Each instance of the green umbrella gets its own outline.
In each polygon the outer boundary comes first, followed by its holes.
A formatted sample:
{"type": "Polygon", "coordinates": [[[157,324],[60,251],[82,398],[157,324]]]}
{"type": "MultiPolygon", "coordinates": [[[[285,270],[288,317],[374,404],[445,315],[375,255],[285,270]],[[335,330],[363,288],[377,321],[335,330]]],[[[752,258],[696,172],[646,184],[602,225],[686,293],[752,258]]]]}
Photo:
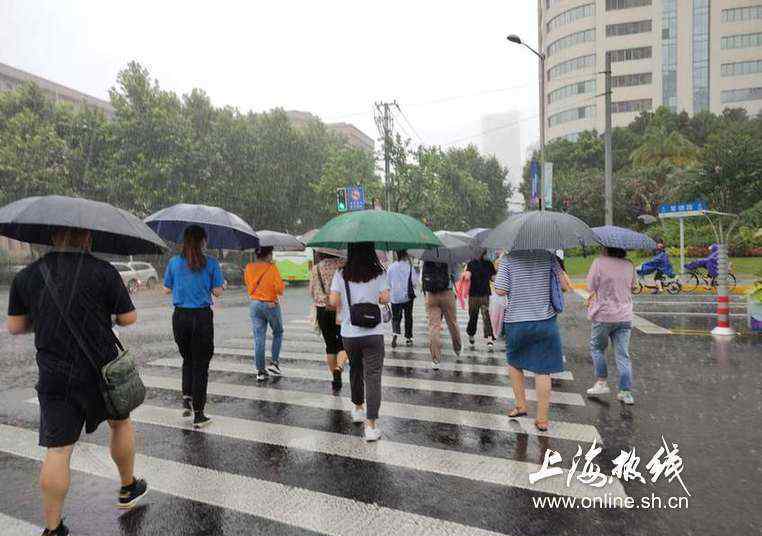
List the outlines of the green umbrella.
{"type": "Polygon", "coordinates": [[[339,249],[345,249],[349,243],[374,242],[376,249],[386,251],[409,249],[428,249],[443,246],[433,232],[420,222],[411,217],[401,214],[392,212],[375,210],[368,210],[349,213],[334,218],[325,224],[319,231],[307,244],[311,247],[325,247],[339,249]]]}

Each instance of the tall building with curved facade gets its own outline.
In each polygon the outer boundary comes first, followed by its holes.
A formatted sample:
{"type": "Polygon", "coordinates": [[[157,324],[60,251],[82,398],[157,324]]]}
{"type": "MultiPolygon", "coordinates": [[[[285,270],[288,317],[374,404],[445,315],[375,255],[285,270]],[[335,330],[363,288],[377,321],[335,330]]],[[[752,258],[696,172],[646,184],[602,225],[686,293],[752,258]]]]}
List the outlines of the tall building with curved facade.
{"type": "Polygon", "coordinates": [[[601,133],[605,127],[604,86],[605,54],[610,53],[612,62],[612,118],[614,126],[627,126],[642,110],[653,110],[663,105],[679,112],[686,111],[692,114],[704,110],[720,113],[727,107],[743,107],[752,115],[762,111],[762,0],[538,0],[540,48],[546,54],[545,73],[546,139],[550,141],[559,138],[575,139],[584,130],[596,129],[601,133]]]}

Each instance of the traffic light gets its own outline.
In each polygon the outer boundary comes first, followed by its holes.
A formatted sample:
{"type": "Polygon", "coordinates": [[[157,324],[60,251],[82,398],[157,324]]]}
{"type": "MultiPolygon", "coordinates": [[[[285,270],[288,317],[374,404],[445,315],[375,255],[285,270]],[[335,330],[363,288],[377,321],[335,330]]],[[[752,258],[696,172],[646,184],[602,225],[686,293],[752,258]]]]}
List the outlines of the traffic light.
{"type": "Polygon", "coordinates": [[[340,213],[347,212],[348,208],[347,197],[347,193],[346,188],[338,188],[336,192],[336,199],[337,211],[340,213]]]}

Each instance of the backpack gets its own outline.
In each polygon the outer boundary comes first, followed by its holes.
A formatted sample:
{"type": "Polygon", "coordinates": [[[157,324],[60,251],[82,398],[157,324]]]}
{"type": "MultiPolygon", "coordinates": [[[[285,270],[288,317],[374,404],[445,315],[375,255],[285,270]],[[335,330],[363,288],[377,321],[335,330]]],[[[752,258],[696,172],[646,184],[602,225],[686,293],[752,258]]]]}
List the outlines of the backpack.
{"type": "Polygon", "coordinates": [[[444,291],[448,289],[450,282],[449,266],[445,263],[438,263],[427,261],[423,263],[422,278],[422,288],[424,292],[436,293],[444,291]]]}

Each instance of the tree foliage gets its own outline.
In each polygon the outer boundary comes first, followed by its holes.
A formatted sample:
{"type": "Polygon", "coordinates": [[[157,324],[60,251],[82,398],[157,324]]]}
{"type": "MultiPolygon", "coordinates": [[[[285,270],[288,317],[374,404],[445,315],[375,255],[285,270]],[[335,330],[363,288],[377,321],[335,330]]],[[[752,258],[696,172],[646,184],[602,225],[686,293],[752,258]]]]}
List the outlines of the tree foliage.
{"type": "MultiPolygon", "coordinates": [[[[281,108],[261,113],[243,113],[232,107],[215,107],[205,92],[197,88],[182,96],[162,88],[145,67],[132,61],[119,74],[109,96],[116,113],[111,120],[95,109],[52,102],[32,83],[0,96],[0,205],[31,195],[59,194],[76,195],[109,202],[143,217],[163,207],[180,202],[211,204],[233,211],[258,228],[300,232],[319,226],[335,215],[336,188],[358,184],[365,187],[368,200],[382,197],[384,187],[377,166],[377,155],[354,147],[316,118],[296,127],[281,108]]],[[[395,155],[394,177],[399,186],[393,207],[418,217],[427,217],[443,227],[456,228],[497,223],[504,216],[509,190],[503,185],[506,172],[494,158],[485,158],[472,147],[445,151],[436,147],[421,147],[416,154],[398,138],[390,149],[395,155]]]]}

